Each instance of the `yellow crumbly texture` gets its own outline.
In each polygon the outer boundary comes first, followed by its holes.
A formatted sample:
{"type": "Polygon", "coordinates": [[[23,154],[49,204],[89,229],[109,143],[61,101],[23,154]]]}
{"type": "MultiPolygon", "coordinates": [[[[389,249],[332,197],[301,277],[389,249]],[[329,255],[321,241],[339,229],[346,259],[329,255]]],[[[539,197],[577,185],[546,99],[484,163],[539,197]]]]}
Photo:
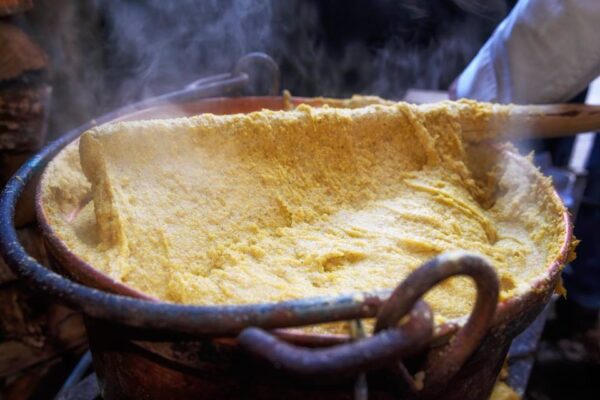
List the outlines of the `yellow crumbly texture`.
{"type": "Polygon", "coordinates": [[[521,396],[516,392],[508,385],[504,382],[498,381],[495,385],[491,394],[488,400],[521,400],[521,396]]]}
{"type": "MultiPolygon", "coordinates": [[[[268,111],[222,116],[206,114],[188,118],[114,123],[95,128],[82,135],[78,151],[76,144],[66,149],[47,167],[42,186],[44,208],[56,233],[78,256],[115,279],[138,290],[167,301],[190,304],[235,304],[267,302],[392,288],[423,262],[445,251],[464,250],[485,256],[499,273],[503,299],[521,293],[557,258],[565,231],[562,204],[552,196],[551,183],[536,170],[528,159],[515,155],[507,157],[497,148],[471,143],[475,126],[485,136],[495,115],[494,123],[501,121],[491,105],[468,102],[448,102],[424,106],[402,103],[349,108],[314,108],[304,105],[289,111],[268,111]],[[469,142],[462,136],[465,124],[469,124],[469,142]]],[[[426,296],[440,321],[468,315],[473,303],[473,287],[469,279],[457,278],[445,282],[426,296]]]]}

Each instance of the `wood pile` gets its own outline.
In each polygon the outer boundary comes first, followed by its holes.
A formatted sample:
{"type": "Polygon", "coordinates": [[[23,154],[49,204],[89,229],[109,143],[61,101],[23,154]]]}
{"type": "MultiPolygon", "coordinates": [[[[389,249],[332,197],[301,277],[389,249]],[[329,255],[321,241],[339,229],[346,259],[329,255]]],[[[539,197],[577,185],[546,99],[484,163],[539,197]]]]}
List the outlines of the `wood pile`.
{"type": "Polygon", "coordinates": [[[9,23],[0,21],[0,151],[23,152],[31,152],[37,150],[43,143],[45,136],[50,97],[50,87],[45,83],[48,66],[48,60],[45,52],[18,27],[9,23]]]}
{"type": "MultiPolygon", "coordinates": [[[[27,283],[17,278],[0,257],[0,399],[26,399],[36,394],[44,393],[43,398],[50,398],[68,371],[64,364],[70,365],[86,350],[87,343],[81,315],[31,289],[27,283]]],[[[29,0],[0,0],[0,182],[2,186],[23,163],[42,147],[45,141],[52,89],[49,83],[50,71],[49,57],[22,25],[23,13],[36,6],[29,0]]],[[[47,266],[48,262],[42,242],[36,227],[33,205],[34,184],[26,192],[16,211],[18,234],[30,254],[47,266]]]]}
{"type": "Polygon", "coordinates": [[[32,0],[0,0],[0,17],[3,16],[11,15],[19,13],[28,10],[32,7],[32,0]]]}
{"type": "MultiPolygon", "coordinates": [[[[61,363],[63,357],[73,357],[82,353],[88,347],[81,315],[61,305],[30,289],[24,281],[17,279],[0,258],[0,382],[4,383],[0,396],[4,399],[26,399],[52,370],[61,363]]],[[[37,259],[47,263],[45,252],[37,230],[33,226],[19,230],[19,237],[29,253],[37,259]]]]}

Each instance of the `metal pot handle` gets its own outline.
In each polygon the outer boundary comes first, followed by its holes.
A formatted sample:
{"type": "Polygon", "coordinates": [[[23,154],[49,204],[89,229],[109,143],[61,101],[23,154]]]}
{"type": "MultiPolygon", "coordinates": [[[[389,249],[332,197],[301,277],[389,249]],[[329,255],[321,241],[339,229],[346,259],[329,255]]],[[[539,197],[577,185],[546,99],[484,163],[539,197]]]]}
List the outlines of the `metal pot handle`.
{"type": "MultiPolygon", "coordinates": [[[[254,52],[245,55],[238,60],[231,72],[219,74],[201,78],[187,85],[184,89],[166,94],[150,99],[152,105],[184,101],[192,101],[198,99],[217,96],[230,96],[236,94],[241,94],[243,89],[248,87],[251,80],[250,70],[254,67],[259,67],[266,70],[269,77],[269,86],[268,95],[278,95],[280,87],[280,73],[278,65],[271,57],[266,54],[258,52],[254,52]]],[[[142,102],[136,105],[139,109],[147,106],[146,102],[142,102]]]]}
{"type": "Polygon", "coordinates": [[[250,327],[245,329],[238,337],[240,344],[251,353],[267,360],[277,368],[296,375],[309,378],[328,376],[343,377],[354,376],[374,367],[416,354],[428,344],[433,334],[433,321],[431,311],[424,301],[418,301],[410,313],[408,321],[397,328],[384,330],[370,337],[353,342],[320,349],[311,349],[290,344],[259,328],[250,327]]]}
{"type": "MultiPolygon", "coordinates": [[[[425,365],[425,380],[423,384],[426,388],[443,387],[463,365],[468,358],[477,348],[488,331],[493,319],[498,302],[499,290],[499,283],[495,270],[482,258],[477,256],[458,252],[443,254],[430,260],[414,271],[396,288],[388,300],[383,304],[378,313],[375,333],[390,326],[398,315],[404,315],[410,302],[420,298],[435,286],[445,280],[453,276],[465,275],[471,277],[475,283],[477,292],[475,304],[467,321],[453,336],[448,343],[435,353],[429,353],[425,365]]],[[[411,383],[410,387],[416,386],[411,383]]]]}
{"type": "Polygon", "coordinates": [[[477,294],[476,303],[466,325],[456,333],[440,356],[427,362],[425,386],[434,385],[448,380],[457,372],[468,357],[477,347],[489,328],[498,302],[499,284],[495,271],[482,257],[461,253],[449,253],[437,257],[427,262],[413,272],[399,284],[379,310],[374,335],[357,341],[321,349],[305,348],[290,344],[259,328],[247,328],[237,337],[241,346],[251,353],[269,362],[276,368],[302,377],[355,376],[374,368],[393,365],[396,361],[417,354],[430,344],[433,334],[432,315],[427,305],[420,299],[433,287],[449,277],[460,275],[470,276],[476,282],[477,294]],[[409,320],[398,325],[407,315],[409,320]]]}

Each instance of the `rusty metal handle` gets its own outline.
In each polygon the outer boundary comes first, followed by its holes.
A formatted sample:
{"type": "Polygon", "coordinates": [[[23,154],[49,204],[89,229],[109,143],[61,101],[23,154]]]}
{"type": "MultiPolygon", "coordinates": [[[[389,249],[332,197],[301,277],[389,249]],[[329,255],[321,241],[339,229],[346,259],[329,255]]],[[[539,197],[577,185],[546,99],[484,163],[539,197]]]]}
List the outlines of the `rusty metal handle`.
{"type": "Polygon", "coordinates": [[[466,324],[455,335],[441,356],[428,360],[425,385],[448,381],[478,345],[490,326],[498,302],[499,285],[495,270],[480,257],[463,253],[448,253],[435,258],[415,270],[394,290],[389,298],[379,309],[374,335],[364,339],[323,349],[310,349],[292,345],[261,329],[248,327],[238,337],[241,346],[253,354],[268,361],[278,369],[305,377],[330,376],[355,376],[374,367],[391,366],[402,358],[417,354],[430,343],[432,336],[432,316],[430,310],[420,298],[433,287],[447,278],[458,275],[465,275],[474,279],[477,290],[476,304],[466,324]],[[398,325],[408,315],[408,321],[398,325]]]}
{"type": "Polygon", "coordinates": [[[467,321],[464,325],[441,350],[428,357],[425,367],[425,387],[443,387],[462,366],[467,359],[478,346],[490,327],[497,306],[499,291],[499,284],[497,276],[494,270],[483,258],[460,252],[443,254],[427,262],[408,276],[394,291],[388,300],[380,308],[375,329],[376,332],[393,324],[397,316],[406,314],[407,306],[410,302],[420,298],[433,287],[449,277],[463,275],[471,277],[475,282],[477,293],[475,304],[467,321]]]}
{"type": "Polygon", "coordinates": [[[354,376],[369,369],[391,363],[403,357],[408,357],[421,351],[431,340],[433,333],[433,321],[431,311],[425,302],[418,301],[410,313],[408,321],[397,328],[383,330],[377,334],[364,339],[323,349],[310,349],[290,344],[259,328],[247,328],[238,337],[240,344],[251,353],[267,360],[277,368],[304,377],[319,377],[334,376],[338,378],[354,376]]]}
{"type": "MultiPolygon", "coordinates": [[[[201,78],[187,85],[184,89],[159,96],[151,99],[153,105],[163,103],[167,103],[183,101],[192,101],[198,99],[217,96],[226,96],[234,94],[240,94],[244,88],[248,86],[252,79],[250,70],[254,67],[259,67],[263,69],[268,73],[269,79],[269,87],[267,95],[278,95],[280,84],[280,72],[277,64],[269,55],[257,52],[247,54],[239,59],[231,72],[201,78]]],[[[145,107],[144,101],[140,105],[145,107]]]]}
{"type": "Polygon", "coordinates": [[[269,91],[268,94],[273,95],[279,95],[281,76],[279,68],[276,62],[271,57],[264,53],[258,52],[252,52],[239,59],[231,74],[236,76],[245,75],[251,75],[250,69],[253,67],[259,66],[268,72],[270,79],[269,91]]]}
{"type": "Polygon", "coordinates": [[[212,91],[218,89],[227,91],[227,89],[236,88],[241,85],[246,85],[250,82],[251,68],[260,67],[269,74],[270,81],[269,89],[267,94],[271,95],[275,95],[279,94],[280,84],[280,71],[278,65],[271,57],[264,53],[258,52],[254,52],[245,55],[239,59],[230,73],[225,73],[201,78],[187,85],[185,90],[203,94],[208,90],[212,91]]]}

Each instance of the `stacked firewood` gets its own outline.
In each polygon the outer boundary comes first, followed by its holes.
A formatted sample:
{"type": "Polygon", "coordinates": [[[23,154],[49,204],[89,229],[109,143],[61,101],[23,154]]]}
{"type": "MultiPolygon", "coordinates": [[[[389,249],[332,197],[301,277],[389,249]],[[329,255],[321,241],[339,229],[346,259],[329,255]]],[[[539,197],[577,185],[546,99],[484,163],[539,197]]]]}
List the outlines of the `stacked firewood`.
{"type": "MultiPolygon", "coordinates": [[[[48,383],[48,376],[57,375],[51,371],[66,357],[74,358],[84,350],[86,345],[85,333],[80,315],[32,290],[12,273],[4,261],[0,258],[0,399],[26,399],[36,392],[40,393],[40,385],[48,383]]],[[[51,95],[49,59],[46,53],[22,27],[23,14],[34,6],[31,0],[0,0],[0,182],[3,186],[21,164],[42,147],[45,141],[51,95]]],[[[34,184],[28,190],[17,210],[17,220],[18,234],[30,254],[42,262],[47,263],[45,251],[35,225],[33,206],[34,184]]]]}
{"type": "MultiPolygon", "coordinates": [[[[48,67],[48,60],[45,52],[18,27],[7,21],[0,20],[0,151],[25,152],[36,150],[43,143],[49,102],[50,88],[45,82],[45,77],[48,67]]],[[[0,0],[0,16],[4,8],[8,10],[15,9],[10,7],[3,8],[1,3],[7,0],[0,0]]],[[[9,0],[8,3],[15,3],[15,0],[9,0]]]]}

